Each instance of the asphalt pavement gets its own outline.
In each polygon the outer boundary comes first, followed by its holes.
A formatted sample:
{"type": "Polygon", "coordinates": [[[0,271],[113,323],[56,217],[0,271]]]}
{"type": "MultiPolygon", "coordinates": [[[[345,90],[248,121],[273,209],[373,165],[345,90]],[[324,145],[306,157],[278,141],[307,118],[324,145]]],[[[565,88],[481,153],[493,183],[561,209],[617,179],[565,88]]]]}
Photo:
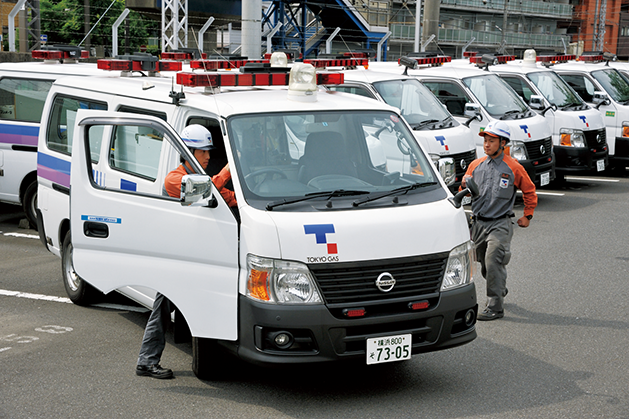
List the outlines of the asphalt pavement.
{"type": "MultiPolygon", "coordinates": [[[[341,364],[265,369],[238,362],[230,378],[223,381],[201,381],[191,372],[191,344],[173,344],[171,334],[161,364],[174,370],[176,379],[162,381],[133,374],[148,311],[117,295],[108,296],[100,306],[80,307],[67,301],[61,278],[60,259],[45,250],[35,231],[19,228],[20,208],[0,203],[0,418],[127,418],[132,417],[289,418],[629,418],[629,249],[625,243],[629,233],[629,177],[588,176],[540,190],[538,209],[528,229],[516,228],[513,242],[504,319],[477,324],[478,338],[466,346],[413,357],[410,361],[385,365],[341,364]]],[[[475,277],[479,302],[483,303],[485,282],[479,274],[475,277]]],[[[516,212],[520,216],[523,208],[519,203],[516,212]]]]}

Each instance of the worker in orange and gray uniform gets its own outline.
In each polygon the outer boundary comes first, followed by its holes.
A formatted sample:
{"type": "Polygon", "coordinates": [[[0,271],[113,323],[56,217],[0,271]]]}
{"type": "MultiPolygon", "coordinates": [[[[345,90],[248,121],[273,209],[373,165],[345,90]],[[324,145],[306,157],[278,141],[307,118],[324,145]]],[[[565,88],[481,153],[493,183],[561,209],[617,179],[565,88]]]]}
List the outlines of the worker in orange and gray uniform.
{"type": "MultiPolygon", "coordinates": [[[[210,151],[215,148],[213,144],[211,133],[203,126],[198,124],[192,124],[183,129],[181,137],[203,168],[206,169],[210,160],[210,151]]],[[[183,175],[195,173],[189,162],[183,162],[178,168],[172,171],[166,176],[163,190],[163,194],[173,197],[180,198],[181,186],[183,175]]],[[[227,164],[218,174],[212,177],[212,182],[226,201],[229,207],[235,207],[237,204],[234,192],[224,187],[231,178],[229,164],[227,164]]]]}
{"type": "Polygon", "coordinates": [[[487,306],[478,316],[478,320],[492,320],[502,318],[504,314],[503,301],[508,291],[506,285],[507,273],[506,268],[511,256],[510,244],[513,234],[513,223],[511,219],[514,215],[513,210],[517,188],[522,191],[524,203],[524,215],[516,221],[520,227],[528,227],[538,201],[534,184],[520,163],[503,151],[510,140],[510,129],[504,121],[492,121],[479,135],[484,137],[484,151],[486,156],[472,161],[462,181],[462,188],[466,188],[466,183],[471,177],[478,186],[479,194],[472,198],[471,206],[474,218],[471,232],[476,248],[477,259],[481,264],[482,272],[487,284],[487,306]]]}
{"type": "MultiPolygon", "coordinates": [[[[146,325],[136,367],[136,374],[140,376],[148,376],[160,379],[168,379],[174,377],[171,369],[160,367],[160,359],[166,344],[165,335],[167,325],[170,320],[170,314],[175,308],[163,294],[157,293],[155,299],[152,312],[146,325]]],[[[182,139],[186,144],[202,167],[206,169],[210,158],[210,151],[214,148],[210,132],[204,126],[193,124],[186,127],[181,134],[182,139]]],[[[166,176],[162,193],[165,196],[180,198],[182,179],[184,175],[195,173],[189,162],[182,160],[182,164],[166,176]]],[[[234,192],[224,187],[231,177],[228,163],[219,174],[211,179],[229,206],[234,208],[237,204],[234,192]]]]}

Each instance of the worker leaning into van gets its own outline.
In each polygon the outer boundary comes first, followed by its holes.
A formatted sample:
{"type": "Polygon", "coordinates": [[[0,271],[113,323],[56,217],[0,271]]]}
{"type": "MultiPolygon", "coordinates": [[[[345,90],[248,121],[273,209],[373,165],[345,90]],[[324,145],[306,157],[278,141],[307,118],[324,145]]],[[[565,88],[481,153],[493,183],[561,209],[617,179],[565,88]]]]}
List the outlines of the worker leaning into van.
{"type": "Polygon", "coordinates": [[[508,292],[506,285],[507,273],[506,268],[511,256],[510,245],[513,234],[513,223],[510,218],[514,216],[513,209],[517,188],[522,191],[524,203],[524,215],[516,221],[520,227],[528,227],[537,203],[537,197],[534,184],[520,163],[503,151],[510,140],[510,130],[507,124],[502,121],[491,121],[479,135],[484,137],[484,149],[486,156],[472,161],[462,181],[462,188],[472,178],[478,186],[479,194],[472,198],[471,204],[475,222],[472,227],[472,239],[476,245],[477,259],[481,264],[482,274],[487,284],[487,306],[478,316],[478,320],[492,320],[504,317],[503,301],[508,292]]]}
{"type": "MultiPolygon", "coordinates": [[[[166,379],[174,377],[172,370],[161,367],[159,363],[165,346],[165,332],[171,313],[174,309],[171,303],[164,295],[157,293],[151,314],[146,326],[137,363],[136,374],[140,376],[148,376],[160,379],[166,379]]],[[[214,148],[210,132],[201,125],[194,124],[185,128],[182,133],[182,138],[191,150],[195,157],[204,169],[208,166],[210,155],[210,151],[214,148]]],[[[193,174],[194,172],[189,163],[185,162],[167,175],[164,183],[163,194],[178,198],[180,194],[182,179],[186,174],[193,174]]],[[[228,163],[219,174],[211,179],[230,207],[237,205],[234,192],[224,187],[231,177],[228,163]]]]}
{"type": "MultiPolygon", "coordinates": [[[[182,139],[191,150],[194,156],[204,169],[207,168],[210,158],[210,151],[214,149],[211,133],[201,125],[193,124],[186,127],[181,134],[182,139]]],[[[191,174],[195,173],[189,163],[185,162],[166,176],[164,184],[164,190],[168,196],[179,198],[181,189],[182,178],[187,174],[191,174]]],[[[217,175],[212,177],[212,181],[227,203],[231,207],[235,207],[237,204],[234,192],[224,187],[231,178],[229,163],[217,175]]]]}

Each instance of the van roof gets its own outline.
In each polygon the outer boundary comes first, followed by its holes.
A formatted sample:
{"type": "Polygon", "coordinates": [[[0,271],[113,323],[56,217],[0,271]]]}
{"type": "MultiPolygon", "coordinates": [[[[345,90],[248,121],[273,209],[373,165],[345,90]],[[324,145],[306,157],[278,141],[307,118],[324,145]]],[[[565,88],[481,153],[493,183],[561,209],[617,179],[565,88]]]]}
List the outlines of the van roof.
{"type": "Polygon", "coordinates": [[[0,63],[0,74],[4,75],[9,74],[24,77],[29,74],[62,76],[69,75],[98,75],[102,70],[98,70],[95,63],[67,63],[61,64],[57,62],[30,62],[10,63],[0,63]]]}
{"type": "MultiPolygon", "coordinates": [[[[398,112],[395,108],[377,101],[356,95],[318,89],[317,101],[301,101],[288,99],[288,87],[240,87],[222,88],[220,93],[212,94],[206,93],[204,87],[183,87],[185,98],[180,105],[206,110],[224,117],[239,114],[261,113],[266,112],[317,111],[384,110],[398,112]]],[[[76,96],[78,91],[84,91],[86,98],[90,96],[88,92],[94,92],[164,103],[173,103],[169,93],[173,90],[172,80],[168,77],[155,78],[139,77],[119,77],[115,76],[79,77],[64,77],[57,80],[54,86],[63,87],[76,96]],[[146,89],[145,82],[151,83],[154,87],[146,89]]],[[[182,92],[182,86],[174,84],[174,92],[182,92]]]]}

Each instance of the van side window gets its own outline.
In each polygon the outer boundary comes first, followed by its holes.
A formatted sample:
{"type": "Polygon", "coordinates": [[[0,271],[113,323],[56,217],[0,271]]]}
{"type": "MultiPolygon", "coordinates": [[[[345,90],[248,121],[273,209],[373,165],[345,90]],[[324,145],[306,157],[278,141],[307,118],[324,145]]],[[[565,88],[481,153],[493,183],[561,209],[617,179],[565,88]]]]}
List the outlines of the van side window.
{"type": "Polygon", "coordinates": [[[593,102],[593,95],[595,88],[592,82],[586,77],[582,75],[577,75],[559,74],[576,92],[585,102],[593,102]]]}
{"type": "Polygon", "coordinates": [[[463,89],[455,83],[446,82],[426,81],[421,82],[428,87],[432,92],[447,108],[450,113],[456,116],[464,116],[465,104],[471,102],[466,95],[463,89]]]}
{"type": "Polygon", "coordinates": [[[501,76],[506,83],[528,104],[533,93],[529,87],[527,83],[520,78],[519,77],[501,76]]]}
{"type": "Polygon", "coordinates": [[[14,120],[38,123],[40,122],[45,100],[53,82],[45,80],[10,78],[5,77],[0,80],[0,119],[5,120],[14,120]]]}
{"type": "Polygon", "coordinates": [[[349,93],[370,98],[375,99],[374,95],[370,93],[367,89],[359,86],[343,85],[334,85],[332,86],[328,86],[329,90],[349,93]]]}
{"type": "Polygon", "coordinates": [[[157,111],[121,105],[117,110],[119,112],[130,113],[134,113],[152,116],[159,118],[167,122],[167,117],[166,113],[157,111]]]}
{"type": "Polygon", "coordinates": [[[151,128],[133,126],[131,125],[115,126],[114,133],[109,153],[109,164],[111,168],[140,177],[147,180],[155,181],[157,177],[163,141],[163,137],[161,133],[151,128]]]}
{"type": "MultiPolygon", "coordinates": [[[[210,131],[215,149],[210,152],[210,161],[206,169],[206,173],[211,176],[217,175],[228,162],[227,155],[221,128],[220,129],[219,121],[215,119],[204,117],[189,117],[186,123],[186,126],[194,124],[202,125],[210,131]]],[[[232,190],[231,181],[227,185],[228,189],[232,190]]]]}
{"type": "MultiPolygon", "coordinates": [[[[47,147],[52,150],[58,151],[65,154],[71,155],[73,133],[77,109],[107,110],[107,104],[103,102],[99,102],[57,95],[54,100],[50,115],[46,141],[47,147]]],[[[94,142],[90,141],[90,147],[93,157],[98,155],[102,137],[94,136],[94,142]]]]}

